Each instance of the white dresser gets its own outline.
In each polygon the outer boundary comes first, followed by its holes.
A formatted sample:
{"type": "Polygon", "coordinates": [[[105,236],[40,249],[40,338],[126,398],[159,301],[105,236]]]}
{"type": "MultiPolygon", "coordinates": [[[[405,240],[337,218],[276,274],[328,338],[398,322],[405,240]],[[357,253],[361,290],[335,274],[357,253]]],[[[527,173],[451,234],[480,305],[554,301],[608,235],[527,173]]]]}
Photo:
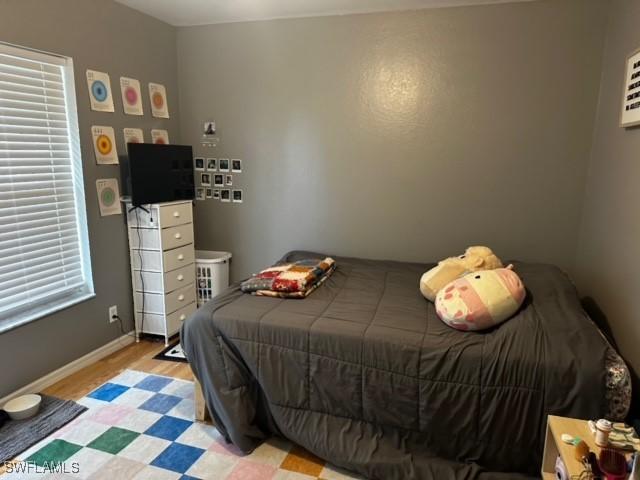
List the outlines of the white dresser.
{"type": "Polygon", "coordinates": [[[178,332],[184,320],[196,310],[195,269],[195,261],[193,239],[193,218],[191,201],[177,201],[143,206],[148,212],[138,208],[131,211],[131,204],[126,202],[132,280],[134,299],[136,338],[145,333],[164,336],[166,345],[170,336],[178,332]]]}

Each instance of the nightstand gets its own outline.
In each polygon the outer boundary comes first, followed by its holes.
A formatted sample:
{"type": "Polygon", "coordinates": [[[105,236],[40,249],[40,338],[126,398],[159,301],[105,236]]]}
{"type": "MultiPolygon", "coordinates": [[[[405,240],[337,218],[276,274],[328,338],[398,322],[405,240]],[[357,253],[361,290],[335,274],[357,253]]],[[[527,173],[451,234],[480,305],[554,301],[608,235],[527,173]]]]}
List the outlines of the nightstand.
{"type": "MultiPolygon", "coordinates": [[[[561,439],[561,435],[566,433],[574,437],[578,437],[588,445],[590,450],[599,456],[601,448],[596,445],[594,437],[589,428],[587,421],[583,420],[549,415],[547,418],[547,424],[541,473],[543,480],[556,480],[555,465],[557,456],[560,455],[564,462],[568,472],[569,476],[578,475],[584,470],[583,465],[575,459],[574,450],[574,446],[564,443],[561,439]]],[[[629,452],[627,455],[628,459],[631,455],[629,452]]]]}

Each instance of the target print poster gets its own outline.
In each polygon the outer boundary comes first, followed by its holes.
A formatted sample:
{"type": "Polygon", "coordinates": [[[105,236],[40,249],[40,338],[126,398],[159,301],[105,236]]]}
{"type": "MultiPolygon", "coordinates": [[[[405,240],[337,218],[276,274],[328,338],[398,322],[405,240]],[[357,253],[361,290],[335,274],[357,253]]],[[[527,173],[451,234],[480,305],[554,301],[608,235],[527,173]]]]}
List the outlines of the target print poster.
{"type": "Polygon", "coordinates": [[[90,100],[92,110],[104,112],[114,112],[114,106],[109,75],[105,73],[87,69],[86,74],[90,100]]]}
{"type": "Polygon", "coordinates": [[[157,144],[169,144],[169,138],[167,130],[156,129],[152,129],[151,131],[152,143],[157,144]]]}
{"type": "Polygon", "coordinates": [[[166,90],[164,86],[160,84],[149,83],[149,91],[152,114],[153,117],[160,118],[169,118],[168,106],[167,105],[166,90]]]}
{"type": "Polygon", "coordinates": [[[124,113],[130,115],[136,115],[140,116],[143,115],[143,109],[140,90],[140,82],[136,79],[124,77],[120,77],[120,83],[123,107],[124,109],[124,113]]]}
{"type": "Polygon", "coordinates": [[[92,126],[92,133],[95,157],[97,164],[119,164],[115,141],[114,130],[112,127],[104,126],[92,126]]]}
{"type": "Polygon", "coordinates": [[[113,178],[109,179],[100,179],[96,180],[96,185],[97,193],[101,216],[115,215],[122,213],[118,183],[117,179],[113,178]]]}
{"type": "Polygon", "coordinates": [[[138,128],[125,128],[123,129],[125,144],[132,143],[144,143],[144,137],[143,130],[138,128]]]}

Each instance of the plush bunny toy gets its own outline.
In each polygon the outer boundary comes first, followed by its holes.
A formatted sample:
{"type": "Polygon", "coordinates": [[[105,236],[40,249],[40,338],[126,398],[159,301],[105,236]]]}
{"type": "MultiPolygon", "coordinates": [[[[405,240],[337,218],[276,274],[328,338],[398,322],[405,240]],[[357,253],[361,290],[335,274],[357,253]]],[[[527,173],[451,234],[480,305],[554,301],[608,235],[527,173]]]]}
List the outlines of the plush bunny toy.
{"type": "Polygon", "coordinates": [[[439,290],[446,285],[468,273],[483,270],[491,270],[504,267],[501,260],[493,253],[491,249],[485,246],[472,246],[466,249],[465,253],[457,257],[451,257],[441,261],[434,267],[422,275],[420,282],[420,292],[433,303],[439,290]]]}
{"type": "Polygon", "coordinates": [[[526,291],[520,278],[513,270],[513,265],[506,267],[469,273],[443,287],[436,296],[435,305],[437,313],[441,320],[451,327],[460,330],[483,330],[502,323],[516,313],[525,299],[526,291]]]}

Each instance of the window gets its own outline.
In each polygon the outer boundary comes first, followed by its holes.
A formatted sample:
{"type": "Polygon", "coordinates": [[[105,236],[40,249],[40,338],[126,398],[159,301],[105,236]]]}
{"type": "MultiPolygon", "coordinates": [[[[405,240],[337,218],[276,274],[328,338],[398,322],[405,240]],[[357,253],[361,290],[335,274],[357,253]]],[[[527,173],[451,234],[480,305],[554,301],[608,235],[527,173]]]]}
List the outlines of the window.
{"type": "Polygon", "coordinates": [[[11,46],[0,43],[0,331],[6,330],[66,307],[93,296],[87,227],[72,64],[71,59],[11,46]]]}

